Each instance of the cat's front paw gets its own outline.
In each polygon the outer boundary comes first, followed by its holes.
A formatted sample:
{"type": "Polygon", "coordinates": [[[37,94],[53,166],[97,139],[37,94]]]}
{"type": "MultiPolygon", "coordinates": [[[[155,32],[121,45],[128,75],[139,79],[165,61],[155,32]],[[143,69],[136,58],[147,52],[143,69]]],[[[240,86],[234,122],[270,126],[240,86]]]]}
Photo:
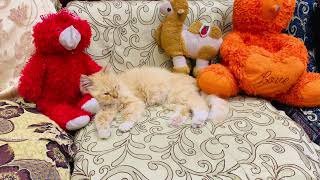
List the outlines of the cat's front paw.
{"type": "Polygon", "coordinates": [[[132,129],[135,123],[136,122],[130,121],[126,121],[128,122],[123,122],[125,123],[120,124],[119,129],[121,132],[127,132],[132,129]]]}
{"type": "Polygon", "coordinates": [[[111,130],[109,127],[108,129],[104,129],[98,130],[98,137],[102,139],[105,139],[110,137],[111,135],[111,130]]]}
{"type": "Polygon", "coordinates": [[[195,111],[193,112],[192,123],[192,127],[195,128],[199,128],[203,126],[208,117],[208,112],[206,111],[195,111]]]}

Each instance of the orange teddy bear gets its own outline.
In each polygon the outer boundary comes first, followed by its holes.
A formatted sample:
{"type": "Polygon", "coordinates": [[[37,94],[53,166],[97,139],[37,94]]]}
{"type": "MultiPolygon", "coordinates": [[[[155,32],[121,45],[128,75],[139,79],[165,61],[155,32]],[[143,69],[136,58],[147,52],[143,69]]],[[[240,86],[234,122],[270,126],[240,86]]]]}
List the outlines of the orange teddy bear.
{"type": "Polygon", "coordinates": [[[198,86],[205,92],[209,94],[215,94],[225,98],[237,95],[240,89],[250,95],[255,95],[275,100],[290,105],[304,107],[320,106],[320,75],[316,73],[310,73],[306,72],[306,68],[308,60],[307,50],[302,41],[296,38],[286,34],[282,34],[281,31],[288,26],[294,11],[295,5],[295,0],[234,0],[233,25],[234,30],[225,37],[221,48],[222,64],[215,64],[208,67],[201,72],[198,77],[198,86]]]}

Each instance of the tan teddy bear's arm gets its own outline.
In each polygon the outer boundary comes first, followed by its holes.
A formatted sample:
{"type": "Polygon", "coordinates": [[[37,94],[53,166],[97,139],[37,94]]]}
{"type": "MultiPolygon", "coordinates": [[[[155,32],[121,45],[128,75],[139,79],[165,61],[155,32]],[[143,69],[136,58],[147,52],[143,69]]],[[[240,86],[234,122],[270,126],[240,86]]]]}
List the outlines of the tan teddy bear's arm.
{"type": "Polygon", "coordinates": [[[158,27],[155,32],[155,40],[159,47],[163,47],[161,45],[161,39],[159,38],[161,38],[162,24],[162,22],[158,27]]]}

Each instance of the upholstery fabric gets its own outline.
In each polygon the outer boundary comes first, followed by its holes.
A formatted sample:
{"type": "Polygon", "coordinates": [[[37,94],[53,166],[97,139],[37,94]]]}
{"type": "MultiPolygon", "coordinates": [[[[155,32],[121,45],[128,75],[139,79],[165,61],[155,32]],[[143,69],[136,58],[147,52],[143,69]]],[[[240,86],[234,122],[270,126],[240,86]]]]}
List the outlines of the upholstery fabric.
{"type": "Polygon", "coordinates": [[[231,107],[227,121],[219,124],[208,122],[205,127],[198,129],[190,128],[190,124],[179,128],[171,128],[167,125],[168,118],[165,110],[160,107],[148,108],[143,119],[128,133],[121,133],[117,129],[119,123],[114,121],[112,125],[112,134],[109,139],[103,140],[97,138],[96,131],[94,124],[90,124],[76,134],[75,141],[78,151],[75,157],[75,168],[71,179],[120,179],[124,178],[131,179],[258,179],[320,179],[320,171],[319,146],[312,143],[301,127],[286,116],[284,112],[278,111],[267,101],[260,99],[244,97],[236,97],[230,100],[231,107]]]}
{"type": "Polygon", "coordinates": [[[33,106],[20,100],[16,100],[16,102],[0,101],[0,179],[21,179],[25,180],[32,179],[44,179],[49,180],[66,179],[70,179],[70,164],[75,148],[71,137],[57,126],[53,121],[43,115],[39,114],[33,106]]]}
{"type": "Polygon", "coordinates": [[[40,16],[44,14],[56,12],[55,5],[57,5],[57,0],[1,0],[0,3],[0,91],[14,84],[19,76],[21,70],[26,62],[34,51],[32,35],[32,28],[36,23],[40,21],[40,16]]]}
{"type": "MultiPolygon", "coordinates": [[[[107,1],[89,2],[75,1],[69,3],[67,8],[74,12],[82,18],[87,19],[91,24],[93,33],[91,45],[87,51],[100,65],[110,65],[115,72],[120,72],[133,67],[138,67],[146,65],[151,66],[171,67],[171,61],[157,45],[154,40],[154,33],[160,22],[163,18],[159,12],[159,6],[161,2],[157,1],[107,1]]],[[[209,23],[214,23],[220,27],[224,33],[231,29],[232,6],[231,2],[222,0],[216,1],[189,1],[190,10],[186,24],[188,25],[196,20],[200,19],[209,23]]]]}
{"type": "Polygon", "coordinates": [[[290,117],[296,122],[301,125],[301,126],[312,141],[317,144],[320,145],[320,135],[319,131],[320,127],[318,118],[317,113],[319,114],[319,108],[314,108],[312,112],[312,110],[304,110],[297,108],[293,108],[286,105],[280,104],[276,102],[273,102],[273,105],[280,110],[281,110],[285,111],[288,116],[290,117]]]}
{"type": "Polygon", "coordinates": [[[314,51],[315,47],[313,34],[312,30],[314,25],[313,20],[315,13],[316,4],[315,0],[296,0],[296,5],[294,15],[290,24],[286,31],[288,33],[294,36],[303,40],[308,50],[309,56],[308,72],[315,72],[319,71],[315,57],[314,51]]]}
{"type": "Polygon", "coordinates": [[[320,17],[320,0],[318,0],[317,3],[316,9],[315,12],[315,18],[313,18],[313,31],[315,35],[315,39],[313,40],[316,42],[314,42],[316,46],[316,51],[317,65],[319,68],[320,64],[320,60],[319,62],[320,58],[320,25],[319,21],[320,17]]]}
{"type": "MultiPolygon", "coordinates": [[[[65,7],[68,3],[74,0],[59,0],[63,7],[65,7]]],[[[82,1],[99,1],[99,0],[82,0],[82,1]]],[[[81,1],[81,0],[80,0],[81,1]]]]}

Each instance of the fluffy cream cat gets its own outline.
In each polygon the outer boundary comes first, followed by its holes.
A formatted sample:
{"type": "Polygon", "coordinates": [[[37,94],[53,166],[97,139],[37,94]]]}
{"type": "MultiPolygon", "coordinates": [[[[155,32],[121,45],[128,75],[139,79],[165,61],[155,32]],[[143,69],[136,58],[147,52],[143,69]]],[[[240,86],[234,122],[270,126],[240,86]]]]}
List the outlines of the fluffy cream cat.
{"type": "Polygon", "coordinates": [[[81,82],[82,92],[89,93],[99,102],[101,110],[97,114],[94,121],[100,138],[108,138],[111,134],[110,125],[116,114],[119,113],[125,121],[119,127],[120,131],[124,132],[128,131],[133,127],[135,122],[141,118],[145,110],[146,106],[163,105],[174,112],[169,123],[176,126],[182,124],[189,116],[192,112],[192,127],[201,127],[207,119],[213,119],[216,121],[224,120],[229,110],[227,102],[224,100],[214,96],[205,96],[201,97],[199,90],[196,84],[196,80],[188,75],[172,73],[165,69],[154,67],[143,67],[141,68],[135,68],[119,74],[114,74],[108,70],[104,70],[90,76],[81,75],[81,82]]]}

